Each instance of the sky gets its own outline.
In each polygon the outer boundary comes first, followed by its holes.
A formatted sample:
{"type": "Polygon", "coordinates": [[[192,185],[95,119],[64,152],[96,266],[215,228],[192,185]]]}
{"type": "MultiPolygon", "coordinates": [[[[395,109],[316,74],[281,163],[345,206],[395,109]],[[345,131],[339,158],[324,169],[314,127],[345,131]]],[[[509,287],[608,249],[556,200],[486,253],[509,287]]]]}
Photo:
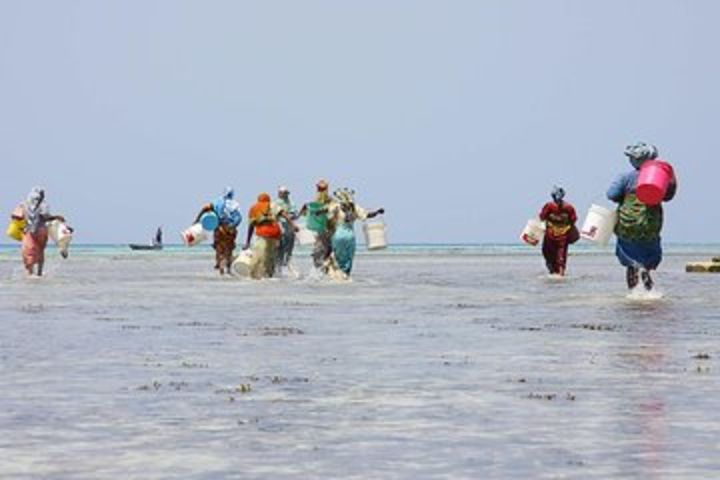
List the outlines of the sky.
{"type": "Polygon", "coordinates": [[[630,168],[623,147],[640,140],[658,145],[661,157],[673,163],[679,180],[678,196],[665,207],[664,240],[674,242],[714,242],[720,240],[720,216],[717,207],[720,141],[720,28],[720,2],[713,0],[365,0],[361,1],[121,0],[0,0],[0,203],[8,215],[34,185],[44,186],[51,209],[66,216],[81,243],[147,242],[161,224],[169,241],[181,241],[178,232],[190,225],[201,205],[219,196],[228,184],[246,210],[260,193],[287,184],[296,203],[311,201],[316,180],[326,178],[333,188],[354,187],[358,203],[367,208],[385,207],[389,241],[459,243],[516,242],[527,219],[536,215],[555,184],[564,186],[582,221],[591,203],[609,206],[604,194],[612,179],[630,168]]]}

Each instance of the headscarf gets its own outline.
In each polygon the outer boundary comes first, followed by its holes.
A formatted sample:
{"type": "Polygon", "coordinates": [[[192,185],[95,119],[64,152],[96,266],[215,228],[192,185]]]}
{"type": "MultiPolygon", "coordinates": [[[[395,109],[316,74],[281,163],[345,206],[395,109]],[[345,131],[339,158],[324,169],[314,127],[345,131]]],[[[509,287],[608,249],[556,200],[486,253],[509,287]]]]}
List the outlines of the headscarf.
{"type": "Polygon", "coordinates": [[[633,145],[630,145],[625,148],[624,154],[628,157],[631,165],[638,170],[645,161],[657,158],[658,154],[658,149],[653,145],[642,142],[639,142],[633,145]]]}
{"type": "Polygon", "coordinates": [[[351,189],[346,188],[342,188],[335,191],[333,195],[338,202],[342,205],[354,205],[354,199],[355,191],[351,189]]]}
{"type": "Polygon", "coordinates": [[[236,227],[242,222],[242,215],[240,211],[240,206],[238,202],[234,200],[234,189],[231,187],[226,187],[222,196],[217,200],[213,206],[214,209],[219,218],[220,223],[229,224],[236,227]]]}
{"type": "Polygon", "coordinates": [[[561,187],[555,185],[551,193],[551,197],[552,197],[555,203],[561,203],[564,198],[565,194],[565,190],[561,187]]]}
{"type": "Polygon", "coordinates": [[[316,198],[316,202],[323,204],[327,204],[330,199],[328,192],[329,185],[327,181],[321,178],[316,184],[317,193],[316,198]]]}
{"type": "Polygon", "coordinates": [[[257,201],[250,209],[249,213],[249,217],[251,221],[255,222],[261,219],[266,216],[270,213],[271,203],[271,198],[269,194],[263,192],[257,197],[257,201]]]}
{"type": "MultiPolygon", "coordinates": [[[[290,198],[290,193],[289,189],[285,186],[280,186],[278,189],[278,198],[276,202],[277,207],[284,211],[293,218],[297,216],[297,212],[294,205],[290,198]]],[[[279,219],[285,223],[286,223],[283,218],[279,219]]]]}
{"type": "Polygon", "coordinates": [[[36,233],[39,228],[44,225],[43,216],[47,216],[49,213],[49,207],[45,201],[45,193],[43,188],[37,186],[32,188],[28,195],[24,205],[26,225],[25,231],[29,233],[36,233]]]}

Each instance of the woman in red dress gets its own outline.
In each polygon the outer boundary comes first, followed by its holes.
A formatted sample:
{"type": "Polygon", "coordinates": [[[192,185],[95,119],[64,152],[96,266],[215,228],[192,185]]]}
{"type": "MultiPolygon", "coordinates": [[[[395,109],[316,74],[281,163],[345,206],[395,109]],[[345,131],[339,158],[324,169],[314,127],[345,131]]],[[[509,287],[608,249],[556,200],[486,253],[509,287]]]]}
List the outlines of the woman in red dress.
{"type": "Polygon", "coordinates": [[[554,187],[551,196],[554,201],[544,204],[539,216],[546,224],[546,230],[543,242],[542,250],[549,273],[564,276],[566,272],[568,246],[578,240],[579,236],[576,226],[577,217],[574,207],[564,200],[565,192],[562,187],[554,187]]]}

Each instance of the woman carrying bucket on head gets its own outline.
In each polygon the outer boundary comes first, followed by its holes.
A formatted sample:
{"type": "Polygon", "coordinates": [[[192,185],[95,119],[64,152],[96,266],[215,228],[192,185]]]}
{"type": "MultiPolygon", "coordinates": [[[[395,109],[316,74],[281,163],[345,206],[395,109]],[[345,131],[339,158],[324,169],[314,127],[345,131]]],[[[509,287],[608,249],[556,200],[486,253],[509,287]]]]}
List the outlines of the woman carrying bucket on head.
{"type": "Polygon", "coordinates": [[[656,270],[662,259],[662,251],[660,234],[663,222],[663,210],[660,202],[672,200],[676,192],[677,182],[671,167],[665,162],[655,161],[658,155],[657,147],[640,142],[626,148],[625,153],[634,169],[619,176],[612,184],[607,192],[607,197],[618,204],[617,213],[618,220],[615,229],[617,239],[616,254],[621,264],[626,267],[626,281],[629,289],[635,288],[641,279],[647,291],[653,289],[653,282],[649,271],[656,270]]]}
{"type": "Polygon", "coordinates": [[[356,204],[354,198],[354,191],[346,188],[335,191],[333,195],[336,201],[329,212],[330,223],[334,225],[334,229],[331,241],[333,255],[339,269],[347,276],[351,274],[356,247],[356,237],[354,231],[354,224],[357,219],[365,220],[384,213],[384,209],[380,208],[374,211],[368,212],[364,209],[356,204]]]}
{"type": "MultiPolygon", "coordinates": [[[[35,274],[42,277],[45,258],[44,254],[48,239],[48,223],[57,220],[61,222],[66,222],[63,216],[50,214],[48,205],[45,201],[45,190],[39,187],[33,187],[27,198],[16,211],[13,215],[13,220],[24,220],[25,224],[22,233],[22,256],[24,265],[29,275],[35,274]]],[[[63,256],[67,256],[66,250],[63,256]]]]}
{"type": "Polygon", "coordinates": [[[242,220],[239,203],[234,200],[234,191],[232,187],[227,187],[222,196],[214,202],[204,205],[195,219],[195,223],[202,222],[204,229],[214,231],[213,247],[216,253],[215,269],[219,270],[220,274],[231,273],[231,266],[233,259],[233,252],[236,246],[237,228],[242,220]]]}
{"type": "Polygon", "coordinates": [[[579,239],[579,234],[575,225],[577,218],[574,206],[564,200],[565,192],[563,188],[555,186],[551,193],[553,201],[545,204],[540,213],[539,218],[547,224],[543,240],[542,251],[549,274],[564,276],[566,271],[568,247],[579,239]]]}

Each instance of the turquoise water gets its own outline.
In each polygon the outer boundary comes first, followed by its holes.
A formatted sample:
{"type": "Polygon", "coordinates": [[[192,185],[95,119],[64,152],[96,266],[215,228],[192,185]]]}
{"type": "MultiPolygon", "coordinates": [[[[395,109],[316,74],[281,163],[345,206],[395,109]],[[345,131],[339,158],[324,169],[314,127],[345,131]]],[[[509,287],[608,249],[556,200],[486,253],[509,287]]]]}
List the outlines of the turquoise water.
{"type": "Polygon", "coordinates": [[[712,478],[719,469],[720,413],[717,408],[720,304],[720,275],[685,274],[685,262],[705,259],[720,251],[715,245],[670,245],[656,279],[661,298],[627,297],[623,272],[608,249],[576,248],[569,261],[569,277],[559,282],[546,276],[538,249],[512,245],[404,245],[381,252],[361,252],[352,283],[329,282],[309,275],[309,251],[300,250],[295,261],[303,277],[255,281],[218,277],[212,269],[212,250],[174,247],[161,252],[132,252],[125,246],[75,246],[66,262],[49,250],[46,278],[30,280],[23,274],[16,247],[0,251],[0,446],[0,479],[232,478],[244,479],[349,478],[356,479],[489,478],[712,478]]]}

